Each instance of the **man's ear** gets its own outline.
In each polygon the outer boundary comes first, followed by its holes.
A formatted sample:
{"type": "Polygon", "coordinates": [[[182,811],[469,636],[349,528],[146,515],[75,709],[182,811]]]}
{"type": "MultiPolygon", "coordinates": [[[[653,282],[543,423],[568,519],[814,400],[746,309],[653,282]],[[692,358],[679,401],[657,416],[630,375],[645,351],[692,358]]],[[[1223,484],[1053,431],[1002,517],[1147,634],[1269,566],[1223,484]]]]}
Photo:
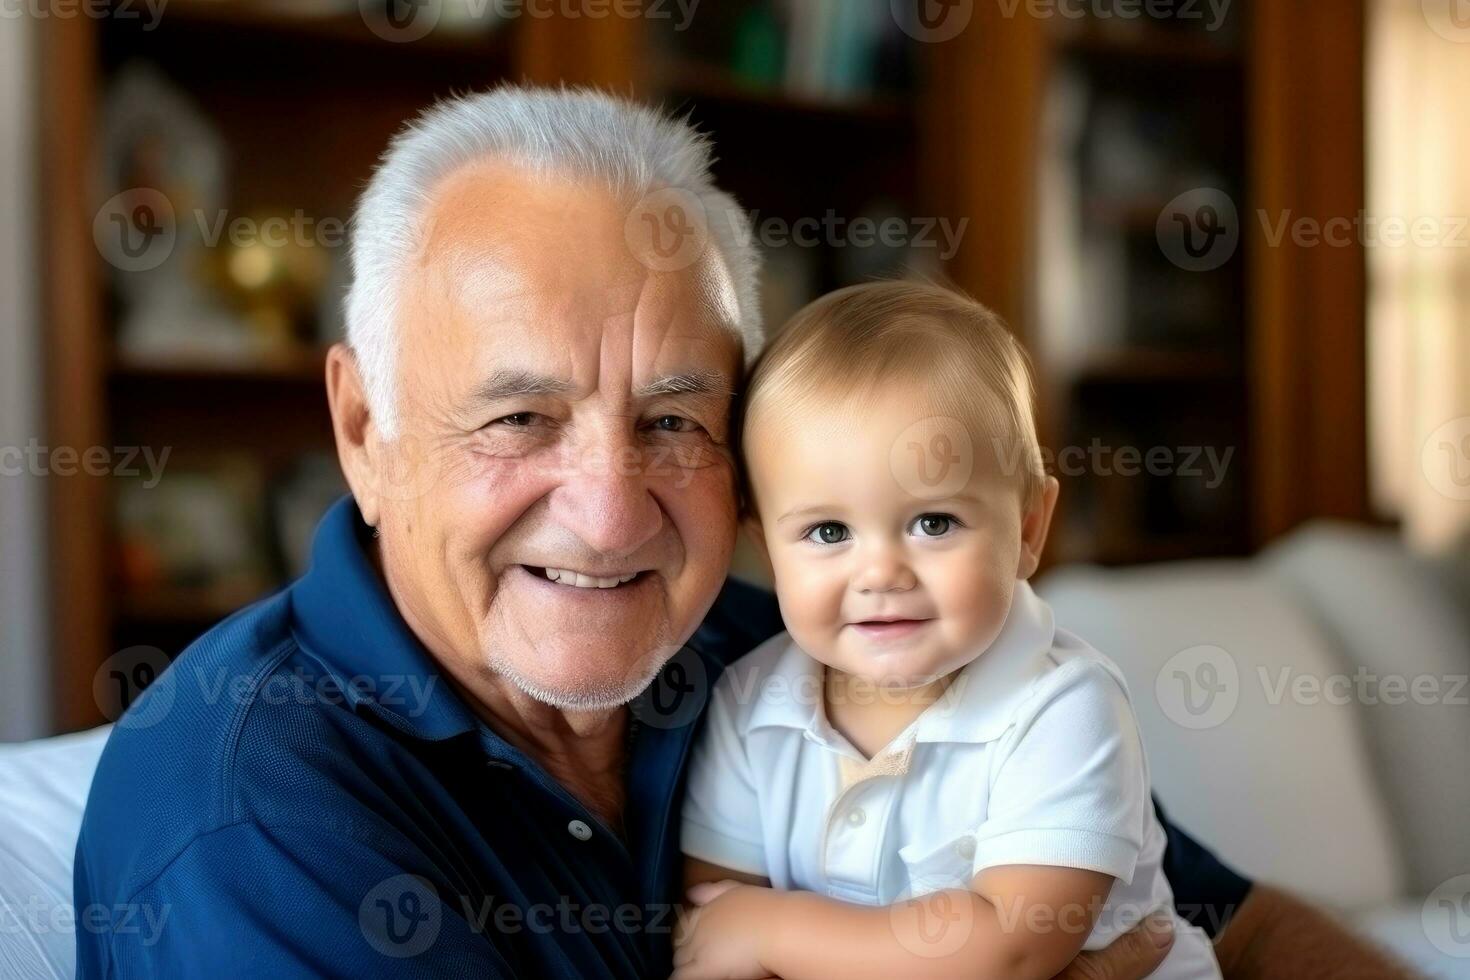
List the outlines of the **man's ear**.
{"type": "Polygon", "coordinates": [[[1059,494],[1059,481],[1048,474],[1044,479],[1041,491],[1022,517],[1021,546],[1016,577],[1028,580],[1038,568],[1059,494]]]}
{"type": "Polygon", "coordinates": [[[365,389],[353,351],[343,343],[336,343],[329,349],[326,361],[326,385],[339,462],[354,498],[365,522],[371,526],[378,525],[380,502],[377,492],[377,474],[381,459],[380,439],[372,420],[365,389]]]}

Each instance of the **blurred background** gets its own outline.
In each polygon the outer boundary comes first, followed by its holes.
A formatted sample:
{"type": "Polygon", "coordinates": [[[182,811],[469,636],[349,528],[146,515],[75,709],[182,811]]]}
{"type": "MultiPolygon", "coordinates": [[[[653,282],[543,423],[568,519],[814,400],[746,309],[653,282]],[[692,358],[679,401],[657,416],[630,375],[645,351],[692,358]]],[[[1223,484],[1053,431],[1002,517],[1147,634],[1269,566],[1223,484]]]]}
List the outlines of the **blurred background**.
{"type": "MultiPolygon", "coordinates": [[[[1037,369],[1048,463],[1064,487],[1043,581],[1064,622],[1126,664],[1158,767],[1188,825],[1255,874],[1277,870],[1310,893],[1360,908],[1422,895],[1470,871],[1468,712],[1449,690],[1470,666],[1465,536],[1470,504],[1470,0],[303,0],[9,0],[0,10],[0,741],[81,729],[110,718],[147,679],[107,669],[141,646],[172,656],[215,621],[299,574],[315,519],[341,490],[323,389],[323,349],[341,336],[348,215],[390,133],[435,98],[508,81],[597,85],[686,114],[716,142],[716,179],[749,210],[765,261],[764,305],[771,328],[819,292],[884,274],[942,274],[1000,312],[1026,343],[1037,369]],[[1388,716],[1364,693],[1348,698],[1358,715],[1305,716],[1251,714],[1276,689],[1250,674],[1282,665],[1322,681],[1362,667],[1439,681],[1437,700],[1388,716]],[[1188,780],[1234,768],[1245,800],[1284,795],[1303,836],[1237,840],[1248,820],[1188,780]],[[1236,686],[1231,722],[1170,697],[1171,676],[1236,686]],[[1356,848],[1346,865],[1332,854],[1311,807],[1356,848]]],[[[1470,900],[1443,897],[1452,949],[1470,957],[1470,900]]]]}
{"type": "Polygon", "coordinates": [[[356,196],[394,128],[437,97],[511,80],[596,84],[686,113],[716,141],[718,179],[751,212],[765,264],[764,302],[771,327],[819,292],[881,274],[942,273],[999,311],[1024,339],[1037,365],[1049,463],[1066,485],[1049,561],[1115,565],[1252,553],[1304,521],[1325,516],[1399,527],[1420,547],[1446,546],[1466,520],[1465,493],[1441,492],[1424,466],[1440,465],[1452,490],[1469,480],[1470,301],[1470,123],[1470,15],[1415,0],[1133,2],[1129,0],[722,0],[163,0],[96,3],[26,0],[3,17],[3,210],[4,517],[5,737],[81,727],[99,718],[91,679],[110,652],[144,643],[174,654],[206,626],[298,573],[316,516],[341,489],[322,390],[322,350],[340,336],[348,219],[356,196]],[[1431,430],[1458,418],[1461,427],[1426,446],[1431,430]]]}

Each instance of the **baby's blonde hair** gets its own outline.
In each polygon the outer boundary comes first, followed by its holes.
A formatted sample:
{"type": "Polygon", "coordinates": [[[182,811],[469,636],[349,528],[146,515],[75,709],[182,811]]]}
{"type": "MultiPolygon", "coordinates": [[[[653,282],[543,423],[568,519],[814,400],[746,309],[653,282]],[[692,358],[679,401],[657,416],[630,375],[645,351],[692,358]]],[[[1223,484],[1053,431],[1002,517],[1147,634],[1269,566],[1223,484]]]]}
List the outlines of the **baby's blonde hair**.
{"type": "MultiPolygon", "coordinates": [[[[915,406],[932,414],[952,417],[967,427],[973,452],[994,451],[1003,469],[1014,467],[1024,506],[1030,507],[1042,490],[1045,476],[1034,414],[1034,386],[1028,356],[1001,319],[990,309],[959,291],[926,281],[886,280],[847,287],[822,296],[800,310],[771,341],[753,367],[748,380],[740,420],[741,444],[748,443],[752,419],[764,412],[792,413],[816,401],[870,401],[902,384],[922,386],[915,406]]],[[[746,505],[753,510],[755,501],[746,482],[746,505]]]]}

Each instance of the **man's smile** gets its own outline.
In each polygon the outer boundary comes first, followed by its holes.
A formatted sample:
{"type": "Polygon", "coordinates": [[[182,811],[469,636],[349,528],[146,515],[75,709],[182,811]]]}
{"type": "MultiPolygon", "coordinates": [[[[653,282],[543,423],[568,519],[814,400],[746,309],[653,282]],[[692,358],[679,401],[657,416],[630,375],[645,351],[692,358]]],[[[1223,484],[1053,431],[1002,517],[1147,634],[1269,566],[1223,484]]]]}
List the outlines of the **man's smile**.
{"type": "Polygon", "coordinates": [[[600,577],[568,569],[548,568],[541,569],[549,580],[580,588],[612,588],[632,580],[639,573],[635,572],[606,577],[600,577]]]}
{"type": "Polygon", "coordinates": [[[654,574],[653,569],[633,570],[596,575],[571,569],[525,565],[514,566],[526,574],[531,581],[555,588],[564,592],[569,589],[593,592],[629,591],[650,580],[654,574]]]}

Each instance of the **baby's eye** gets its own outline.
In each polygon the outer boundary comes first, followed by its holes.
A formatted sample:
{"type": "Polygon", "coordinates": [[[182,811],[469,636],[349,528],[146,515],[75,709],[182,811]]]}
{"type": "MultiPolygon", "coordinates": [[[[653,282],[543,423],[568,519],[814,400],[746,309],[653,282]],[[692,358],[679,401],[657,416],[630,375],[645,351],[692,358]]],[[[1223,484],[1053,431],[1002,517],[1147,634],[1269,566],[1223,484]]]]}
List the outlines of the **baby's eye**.
{"type": "Polygon", "coordinates": [[[917,518],[912,526],[912,530],[921,536],[938,537],[949,532],[954,523],[953,519],[947,515],[939,514],[925,514],[917,518]]]}
{"type": "Polygon", "coordinates": [[[850,533],[846,526],[838,522],[824,522],[814,526],[807,532],[806,539],[821,544],[836,544],[846,540],[850,537],[850,533]]]}

